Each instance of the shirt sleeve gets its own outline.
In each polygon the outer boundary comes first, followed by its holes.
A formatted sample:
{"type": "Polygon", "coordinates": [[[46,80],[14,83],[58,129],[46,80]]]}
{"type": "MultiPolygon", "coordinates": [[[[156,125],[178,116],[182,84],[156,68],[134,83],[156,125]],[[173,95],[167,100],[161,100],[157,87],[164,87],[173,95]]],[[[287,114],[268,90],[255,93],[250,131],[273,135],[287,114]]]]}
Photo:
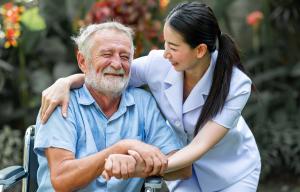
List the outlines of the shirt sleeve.
{"type": "Polygon", "coordinates": [[[133,62],[131,66],[131,75],[129,83],[129,86],[138,87],[142,86],[143,85],[147,84],[146,74],[147,72],[150,61],[150,57],[149,55],[147,56],[140,57],[138,58],[133,60],[133,62]]]}
{"type": "Polygon", "coordinates": [[[57,107],[56,109],[45,124],[40,123],[39,116],[37,119],[35,134],[36,133],[35,139],[34,150],[38,155],[44,156],[44,150],[47,148],[52,147],[64,149],[73,152],[75,155],[77,137],[76,128],[74,123],[72,120],[72,114],[69,109],[67,118],[62,117],[61,112],[61,107],[57,107]]]}
{"type": "Polygon", "coordinates": [[[151,97],[146,105],[144,105],[145,127],[146,143],[153,145],[157,147],[165,154],[167,154],[173,151],[178,150],[182,147],[181,143],[179,139],[172,128],[169,126],[161,114],[154,99],[151,97]]]}
{"type": "Polygon", "coordinates": [[[230,86],[231,86],[230,91],[227,98],[223,108],[212,120],[220,125],[224,126],[226,128],[230,129],[236,126],[239,119],[241,115],[241,113],[243,109],[246,104],[251,92],[251,84],[252,84],[251,80],[247,77],[248,78],[242,78],[247,76],[244,75],[239,78],[233,79],[230,81],[232,82],[230,86]]]}

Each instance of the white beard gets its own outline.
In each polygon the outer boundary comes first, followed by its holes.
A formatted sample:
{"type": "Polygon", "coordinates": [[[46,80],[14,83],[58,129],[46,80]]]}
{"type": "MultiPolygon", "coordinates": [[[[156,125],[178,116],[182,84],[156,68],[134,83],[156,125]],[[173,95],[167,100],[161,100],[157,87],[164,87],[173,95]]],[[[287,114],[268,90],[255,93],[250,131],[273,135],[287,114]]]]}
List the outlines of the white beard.
{"type": "Polygon", "coordinates": [[[108,73],[122,74],[124,75],[125,73],[123,69],[118,70],[114,70],[112,67],[108,67],[104,69],[101,73],[97,74],[95,70],[91,67],[89,67],[89,73],[86,74],[85,79],[85,83],[90,86],[97,91],[109,96],[119,96],[126,88],[127,87],[130,75],[121,77],[105,76],[104,73],[110,72],[108,73]]]}

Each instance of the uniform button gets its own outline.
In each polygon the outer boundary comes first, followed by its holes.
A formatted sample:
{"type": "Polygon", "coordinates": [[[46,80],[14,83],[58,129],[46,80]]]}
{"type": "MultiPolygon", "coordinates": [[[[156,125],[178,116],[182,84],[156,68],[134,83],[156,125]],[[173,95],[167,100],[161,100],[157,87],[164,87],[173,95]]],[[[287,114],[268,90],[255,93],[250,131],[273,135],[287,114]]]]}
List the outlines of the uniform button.
{"type": "Polygon", "coordinates": [[[175,125],[176,127],[180,127],[181,125],[180,121],[175,121],[175,125]]]}

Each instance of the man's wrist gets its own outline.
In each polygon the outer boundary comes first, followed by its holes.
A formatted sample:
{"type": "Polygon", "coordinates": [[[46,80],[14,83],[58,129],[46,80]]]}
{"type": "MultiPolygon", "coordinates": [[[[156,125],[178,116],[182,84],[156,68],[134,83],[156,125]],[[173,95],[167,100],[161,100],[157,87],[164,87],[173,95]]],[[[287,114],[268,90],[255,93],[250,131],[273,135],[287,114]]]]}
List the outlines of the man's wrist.
{"type": "Polygon", "coordinates": [[[129,149],[131,149],[131,143],[126,140],[122,140],[118,142],[114,145],[113,146],[115,153],[122,154],[127,154],[129,149]]]}

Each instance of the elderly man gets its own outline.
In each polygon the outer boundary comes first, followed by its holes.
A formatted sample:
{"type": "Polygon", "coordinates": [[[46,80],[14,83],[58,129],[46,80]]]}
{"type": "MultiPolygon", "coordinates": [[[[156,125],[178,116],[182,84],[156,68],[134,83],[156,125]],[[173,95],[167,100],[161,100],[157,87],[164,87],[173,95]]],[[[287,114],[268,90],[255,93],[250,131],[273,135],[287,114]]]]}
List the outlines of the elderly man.
{"type": "Polygon", "coordinates": [[[38,155],[39,166],[38,177],[39,191],[45,192],[50,191],[71,191],[75,190],[84,191],[124,191],[128,192],[135,191],[140,191],[143,183],[143,178],[133,178],[126,180],[116,178],[139,177],[162,173],[167,165],[166,155],[180,147],[171,128],[167,126],[157,107],[155,102],[151,95],[144,91],[136,88],[126,88],[130,74],[130,66],[133,56],[134,48],[132,40],[132,33],[130,29],[116,22],[107,23],[91,25],[81,31],[78,37],[74,38],[78,48],[77,59],[79,67],[85,74],[85,83],[83,87],[72,91],[67,118],[61,117],[61,108],[56,109],[45,125],[41,124],[38,116],[36,134],[35,151],[38,155]],[[113,171],[110,175],[115,176],[108,181],[104,180],[101,175],[104,170],[106,159],[110,162],[109,168],[114,167],[113,171]]]}

